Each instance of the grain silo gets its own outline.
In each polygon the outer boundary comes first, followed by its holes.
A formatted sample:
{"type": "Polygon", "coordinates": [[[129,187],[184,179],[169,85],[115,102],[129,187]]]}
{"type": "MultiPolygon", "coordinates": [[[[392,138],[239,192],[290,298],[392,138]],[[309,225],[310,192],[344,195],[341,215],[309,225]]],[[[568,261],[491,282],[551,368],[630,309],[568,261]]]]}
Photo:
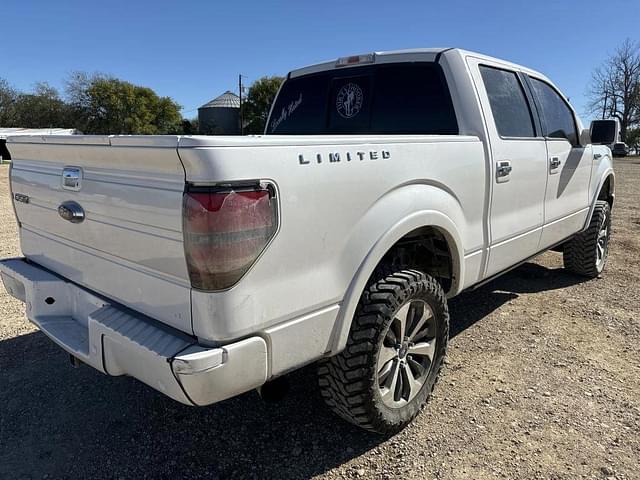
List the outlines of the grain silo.
{"type": "Polygon", "coordinates": [[[198,109],[199,130],[201,134],[216,135],[236,135],[240,134],[240,98],[231,91],[226,92],[202,106],[198,109]]]}

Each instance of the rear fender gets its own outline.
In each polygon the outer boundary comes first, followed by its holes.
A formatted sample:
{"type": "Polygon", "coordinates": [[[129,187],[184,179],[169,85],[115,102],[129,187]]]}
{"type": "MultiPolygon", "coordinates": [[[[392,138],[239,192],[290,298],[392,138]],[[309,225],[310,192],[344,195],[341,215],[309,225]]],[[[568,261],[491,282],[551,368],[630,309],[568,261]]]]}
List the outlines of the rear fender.
{"type": "Polygon", "coordinates": [[[465,221],[459,203],[450,193],[432,185],[409,185],[389,193],[381,199],[376,204],[359,223],[344,250],[345,265],[349,257],[363,259],[353,276],[340,307],[334,329],[331,353],[337,353],[345,348],[352,320],[360,297],[370,277],[386,253],[401,239],[410,232],[422,227],[434,227],[443,235],[447,242],[452,256],[452,285],[447,295],[452,296],[460,291],[464,273],[464,253],[462,240],[456,220],[460,222],[465,221]],[[404,213],[403,217],[396,216],[388,229],[376,237],[372,237],[371,233],[379,230],[380,220],[394,218],[394,212],[404,213]],[[418,203],[428,203],[431,208],[427,208],[418,203]],[[366,249],[362,249],[361,245],[366,245],[366,249]],[[357,250],[359,256],[353,256],[357,250]]]}

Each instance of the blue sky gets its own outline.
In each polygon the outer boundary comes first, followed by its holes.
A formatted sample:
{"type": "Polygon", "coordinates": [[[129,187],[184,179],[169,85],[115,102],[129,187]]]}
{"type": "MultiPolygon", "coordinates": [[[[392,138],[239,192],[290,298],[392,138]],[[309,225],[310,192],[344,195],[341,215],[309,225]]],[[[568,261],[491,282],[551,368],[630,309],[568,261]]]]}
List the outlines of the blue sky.
{"type": "Polygon", "coordinates": [[[586,89],[592,70],[627,37],[640,41],[640,0],[545,0],[522,2],[518,0],[374,1],[284,1],[276,2],[249,0],[243,2],[195,1],[170,2],[165,0],[47,1],[3,0],[0,6],[0,75],[18,88],[28,90],[40,79],[61,89],[65,77],[72,71],[103,72],[155,89],[159,94],[171,96],[181,104],[185,117],[194,117],[198,106],[228,89],[237,90],[237,73],[245,74],[248,83],[264,75],[283,74],[295,67],[350,54],[382,50],[418,47],[459,46],[523,64],[547,74],[571,99],[580,114],[584,111],[586,89]]]}

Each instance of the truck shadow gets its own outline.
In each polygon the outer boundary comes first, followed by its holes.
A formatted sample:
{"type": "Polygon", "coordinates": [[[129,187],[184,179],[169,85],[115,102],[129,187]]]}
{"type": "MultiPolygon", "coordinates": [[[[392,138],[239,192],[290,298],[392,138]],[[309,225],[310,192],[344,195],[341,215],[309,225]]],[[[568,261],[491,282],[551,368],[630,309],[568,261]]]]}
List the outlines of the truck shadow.
{"type": "MultiPolygon", "coordinates": [[[[186,407],[131,379],[106,377],[87,367],[75,370],[68,366],[66,355],[42,334],[37,332],[0,341],[0,478],[58,478],[97,477],[120,478],[144,477],[155,478],[305,478],[322,473],[361,455],[385,441],[384,437],[369,435],[341,421],[328,412],[317,392],[312,366],[291,374],[291,393],[278,404],[264,403],[252,392],[207,408],[186,407]]],[[[453,338],[520,293],[530,293],[565,287],[579,282],[580,278],[532,264],[527,264],[488,285],[451,301],[453,338]]]]}
{"type": "Polygon", "coordinates": [[[526,263],[477,289],[464,292],[449,301],[449,306],[451,319],[450,332],[451,339],[503,305],[515,299],[521,294],[539,293],[564,288],[584,282],[585,278],[573,274],[561,268],[549,268],[533,263],[526,263]]]}

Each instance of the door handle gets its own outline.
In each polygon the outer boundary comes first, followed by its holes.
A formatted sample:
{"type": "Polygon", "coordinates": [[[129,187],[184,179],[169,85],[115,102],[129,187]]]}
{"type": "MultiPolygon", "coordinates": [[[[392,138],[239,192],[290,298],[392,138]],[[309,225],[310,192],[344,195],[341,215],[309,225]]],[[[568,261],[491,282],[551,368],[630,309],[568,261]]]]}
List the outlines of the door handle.
{"type": "Polygon", "coordinates": [[[553,169],[557,169],[561,164],[559,157],[552,157],[550,160],[550,168],[553,169]]]}
{"type": "Polygon", "coordinates": [[[496,172],[497,180],[499,183],[508,181],[509,176],[512,171],[512,167],[510,161],[501,161],[497,162],[496,168],[496,172]]]}

